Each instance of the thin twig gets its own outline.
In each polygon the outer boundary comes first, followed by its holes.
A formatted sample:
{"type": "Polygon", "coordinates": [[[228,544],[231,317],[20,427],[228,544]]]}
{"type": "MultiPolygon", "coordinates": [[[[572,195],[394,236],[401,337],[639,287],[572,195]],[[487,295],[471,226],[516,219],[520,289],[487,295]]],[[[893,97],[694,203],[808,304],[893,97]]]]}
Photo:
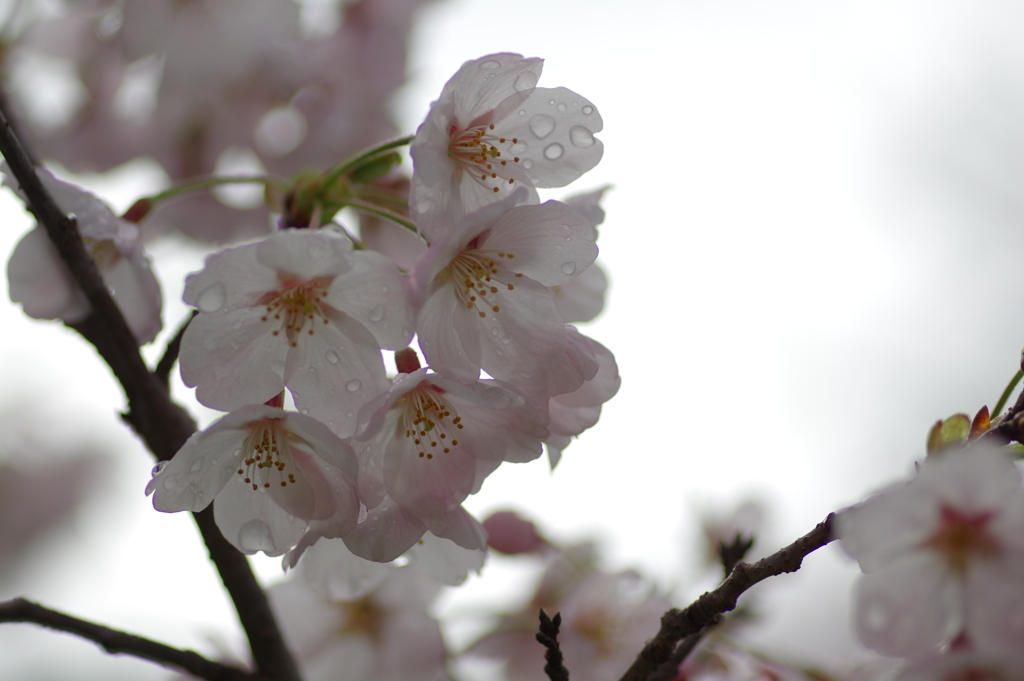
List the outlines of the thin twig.
{"type": "Polygon", "coordinates": [[[539,631],[535,636],[537,641],[546,647],[545,657],[546,663],[544,670],[550,681],[569,681],[569,672],[564,666],[562,653],[557,639],[561,622],[560,613],[556,613],[554,618],[550,618],[542,608],[539,612],[540,625],[539,631]]]}
{"type": "Polygon", "coordinates": [[[181,650],[151,640],[70,616],[22,598],[18,598],[0,603],[0,622],[17,622],[34,623],[47,628],[72,634],[96,643],[109,653],[129,655],[156,663],[169,668],[186,672],[196,677],[210,681],[252,681],[254,677],[242,669],[210,660],[190,650],[181,650]]]}
{"type": "Polygon", "coordinates": [[[835,539],[832,528],[834,513],[830,515],[810,532],[786,547],[752,565],[740,562],[733,569],[729,576],[715,590],[705,593],[685,609],[671,609],[663,615],[661,628],[657,635],[645,646],[634,663],[622,677],[620,681],[646,681],[653,672],[670,659],[679,640],[696,633],[711,623],[721,614],[734,609],[740,596],[753,585],[769,577],[798,570],[805,556],[835,539]]]}
{"type": "Polygon", "coordinates": [[[168,343],[164,353],[153,372],[157,379],[167,389],[169,385],[169,378],[174,365],[178,358],[182,338],[185,331],[192,320],[198,314],[198,310],[194,310],[188,319],[183,322],[174,336],[168,343]]]}
{"type": "MultiPolygon", "coordinates": [[[[124,418],[142,438],[158,460],[169,460],[195,430],[195,423],[187,413],[170,399],[167,389],[148,369],[139,352],[136,341],[85,248],[74,218],[64,214],[41,182],[30,159],[0,111],[0,150],[28,200],[28,206],[45,229],[92,307],[92,313],[83,321],[69,325],[91,342],[110,367],[125,391],[129,409],[124,418]]],[[[211,556],[232,599],[248,639],[253,658],[260,673],[276,681],[301,681],[294,658],[284,642],[266,597],[255,578],[245,557],[224,540],[208,510],[195,516],[211,556]]]]}

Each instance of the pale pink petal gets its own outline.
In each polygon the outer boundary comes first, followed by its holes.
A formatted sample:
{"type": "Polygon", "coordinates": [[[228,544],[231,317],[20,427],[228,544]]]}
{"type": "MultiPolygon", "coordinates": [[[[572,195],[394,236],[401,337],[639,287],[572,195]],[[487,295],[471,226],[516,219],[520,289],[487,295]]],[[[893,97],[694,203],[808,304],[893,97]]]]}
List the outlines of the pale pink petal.
{"type": "Polygon", "coordinates": [[[262,551],[269,556],[282,555],[295,545],[306,531],[308,521],[293,516],[280,508],[271,495],[262,490],[254,490],[237,477],[226,484],[214,503],[214,517],[225,538],[243,553],[252,554],[262,551]]]}
{"type": "Polygon", "coordinates": [[[237,466],[237,455],[233,454],[244,438],[244,434],[236,430],[223,430],[210,433],[202,432],[194,433],[173,458],[162,465],[147,486],[146,494],[153,494],[153,505],[158,510],[166,512],[188,511],[197,512],[206,508],[220,492],[235,473],[237,466]]]}
{"type": "Polygon", "coordinates": [[[12,302],[20,303],[28,316],[38,319],[62,319],[70,323],[78,322],[85,318],[92,309],[78,287],[45,230],[37,226],[28,232],[17,244],[8,263],[8,291],[12,302]]]}
{"type": "Polygon", "coordinates": [[[449,539],[441,538],[428,531],[407,553],[411,566],[427,575],[436,582],[449,586],[458,586],[465,582],[471,570],[479,574],[483,567],[487,554],[486,549],[466,549],[449,539]]]}
{"type": "Polygon", "coordinates": [[[478,250],[493,256],[494,261],[502,262],[502,257],[515,256],[504,266],[546,286],[564,285],[589,267],[595,260],[598,250],[593,241],[593,229],[576,210],[555,201],[549,201],[541,205],[523,205],[512,208],[501,216],[482,239],[478,250]]]}
{"type": "Polygon", "coordinates": [[[327,301],[336,309],[351,316],[372,333],[377,340],[379,347],[395,350],[405,347],[412,338],[415,318],[412,307],[412,295],[408,279],[400,273],[392,261],[380,254],[368,251],[359,251],[351,255],[351,269],[335,278],[332,283],[327,301]]]}
{"type": "Polygon", "coordinates": [[[143,268],[127,259],[123,259],[102,272],[103,280],[111,290],[115,300],[133,334],[141,345],[153,341],[162,328],[162,296],[159,284],[148,263],[143,268]]]}
{"type": "Polygon", "coordinates": [[[350,600],[361,597],[378,586],[390,573],[392,566],[370,561],[353,554],[340,539],[322,539],[305,551],[300,563],[302,578],[317,590],[336,600],[350,600]]]}
{"type": "Polygon", "coordinates": [[[248,404],[264,402],[279,394],[284,387],[285,362],[288,351],[287,338],[283,335],[275,336],[267,332],[266,324],[262,320],[263,310],[244,307],[218,315],[198,315],[192,319],[182,338],[180,356],[182,379],[187,386],[196,387],[196,397],[202,404],[215,409],[230,411],[248,404]]]}
{"type": "Polygon", "coordinates": [[[351,241],[330,231],[294,230],[285,230],[276,232],[255,246],[255,256],[257,261],[266,268],[272,271],[289,273],[303,279],[338,275],[348,271],[351,266],[350,254],[352,249],[351,241]]]}
{"type": "Polygon", "coordinates": [[[954,635],[961,624],[957,617],[958,595],[957,589],[941,565],[923,551],[904,557],[880,572],[863,575],[856,587],[856,606],[855,621],[858,637],[864,645],[884,655],[907,657],[919,656],[934,652],[954,635]]]}
{"type": "Polygon", "coordinates": [[[603,310],[605,303],[605,298],[608,287],[608,278],[600,264],[595,262],[578,276],[566,284],[553,287],[556,309],[564,322],[568,324],[592,321],[603,310]]]}
{"type": "Polygon", "coordinates": [[[420,539],[427,530],[426,526],[410,511],[405,510],[392,500],[388,499],[379,506],[368,511],[367,518],[343,538],[345,544],[351,552],[357,556],[376,562],[389,562],[403,554],[420,539]]]}
{"type": "Polygon", "coordinates": [[[419,517],[434,535],[451,540],[459,546],[472,551],[486,551],[487,539],[487,534],[482,525],[461,506],[436,514],[423,514],[419,517]]]}

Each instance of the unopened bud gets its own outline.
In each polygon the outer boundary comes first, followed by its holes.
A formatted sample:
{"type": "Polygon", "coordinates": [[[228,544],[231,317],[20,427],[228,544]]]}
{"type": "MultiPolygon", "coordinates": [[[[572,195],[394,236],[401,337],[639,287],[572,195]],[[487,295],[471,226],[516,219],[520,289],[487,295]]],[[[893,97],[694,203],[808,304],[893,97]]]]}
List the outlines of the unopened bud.
{"type": "Polygon", "coordinates": [[[396,367],[399,373],[409,374],[421,368],[421,365],[417,354],[415,350],[408,347],[395,352],[395,359],[396,367]]]}

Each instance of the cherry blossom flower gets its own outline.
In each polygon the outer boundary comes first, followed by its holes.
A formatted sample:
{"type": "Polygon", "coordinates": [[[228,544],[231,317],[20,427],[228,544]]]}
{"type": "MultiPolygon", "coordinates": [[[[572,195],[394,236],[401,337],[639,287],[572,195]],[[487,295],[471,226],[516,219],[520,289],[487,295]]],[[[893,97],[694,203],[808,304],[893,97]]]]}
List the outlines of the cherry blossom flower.
{"type": "Polygon", "coordinates": [[[466,381],[478,378],[481,368],[493,377],[518,385],[520,381],[534,381],[538,372],[558,361],[565,349],[565,328],[554,306],[551,287],[566,284],[590,266],[598,252],[592,239],[593,229],[579,213],[553,200],[542,205],[515,205],[525,194],[521,192],[471,215],[432,246],[416,265],[413,278],[422,307],[418,319],[418,338],[428,362],[434,370],[466,381]]]}
{"type": "MultiPolygon", "coordinates": [[[[616,361],[612,353],[601,344],[580,334],[574,327],[567,326],[567,337],[571,342],[566,345],[571,351],[574,346],[587,345],[586,351],[576,353],[578,363],[597,363],[594,370],[586,369],[586,379],[577,389],[567,392],[554,394],[548,401],[548,427],[551,434],[545,441],[552,470],[561,458],[562,452],[572,439],[596,424],[600,417],[602,406],[618,392],[621,382],[616,361]],[[593,355],[588,356],[587,351],[593,355]]],[[[568,361],[561,363],[562,367],[573,365],[571,353],[567,352],[568,361]]]]}
{"type": "Polygon", "coordinates": [[[268,555],[281,555],[296,544],[309,527],[323,536],[340,537],[356,525],[359,503],[356,493],[358,465],[350,445],[333,434],[326,426],[310,417],[269,406],[249,405],[222,417],[206,429],[193,435],[172,459],[156,468],[145,492],[152,495],[155,509],[166,512],[201,511],[214,501],[214,516],[225,537],[245,554],[263,551],[268,555]]]}
{"type": "Polygon", "coordinates": [[[289,230],[274,234],[262,242],[234,248],[209,257],[204,270],[187,278],[184,300],[200,309],[183,336],[181,348],[181,372],[185,384],[196,387],[197,400],[210,407],[226,411],[273,398],[287,385],[298,408],[328,424],[342,438],[354,433],[358,408],[387,389],[380,347],[400,348],[410,340],[413,325],[406,281],[390,261],[373,252],[352,252],[349,240],[326,231],[289,230]]]}
{"type": "Polygon", "coordinates": [[[603,145],[593,134],[602,130],[602,120],[593,104],[566,88],[536,88],[543,62],[539,59],[527,59],[517,54],[501,53],[466,62],[447,83],[420,128],[410,150],[414,161],[410,211],[429,241],[435,241],[467,215],[508,195],[519,186],[527,188],[530,203],[537,203],[535,187],[562,187],[596,165],[603,153],[603,145]]]}
{"type": "Polygon", "coordinates": [[[961,649],[948,654],[916,662],[907,666],[895,681],[1016,681],[1024,677],[1024,658],[1018,650],[1016,655],[986,655],[971,651],[961,649]]]}
{"type": "Polygon", "coordinates": [[[438,623],[427,611],[438,594],[441,585],[410,566],[388,570],[382,581],[366,594],[352,600],[328,599],[300,579],[293,579],[270,587],[268,594],[287,641],[297,655],[303,678],[309,681],[440,681],[449,678],[445,670],[448,656],[438,623]]]}
{"type": "MultiPolygon", "coordinates": [[[[162,295],[148,258],[143,250],[138,227],[115,216],[107,205],[93,195],[73,185],[57,179],[45,169],[37,169],[38,175],[61,209],[77,218],[77,225],[87,250],[92,257],[135,338],[142,344],[152,341],[161,330],[162,295]]],[[[89,304],[43,228],[37,225],[16,246],[8,264],[9,293],[12,301],[21,304],[26,314],[37,319],[61,319],[71,324],[85,319],[91,311],[89,304]]],[[[18,196],[28,200],[4,164],[4,184],[12,188],[18,196]]]]}
{"type": "Polygon", "coordinates": [[[997,652],[1020,647],[1024,639],[1024,497],[1018,468],[999,450],[977,447],[964,451],[953,451],[926,459],[916,478],[903,486],[890,488],[839,516],[838,535],[845,550],[858,560],[864,573],[856,588],[856,625],[859,638],[867,646],[885,655],[908,657],[928,655],[955,637],[969,642],[976,650],[997,652]]]}

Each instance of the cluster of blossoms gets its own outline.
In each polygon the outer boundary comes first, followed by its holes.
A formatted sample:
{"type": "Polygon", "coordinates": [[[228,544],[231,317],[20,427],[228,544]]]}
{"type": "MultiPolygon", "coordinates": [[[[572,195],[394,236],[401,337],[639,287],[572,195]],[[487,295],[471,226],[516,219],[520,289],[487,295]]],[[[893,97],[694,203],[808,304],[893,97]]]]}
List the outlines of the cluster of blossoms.
{"type": "Polygon", "coordinates": [[[951,681],[955,679],[1018,679],[1024,677],[1024,492],[1019,469],[1005,450],[978,444],[968,449],[936,452],[928,457],[910,482],[889,488],[839,516],[838,534],[846,551],[858,561],[864,573],[856,588],[856,628],[860,641],[877,652],[909,661],[901,680],[951,681]]]}
{"type": "MultiPolygon", "coordinates": [[[[603,403],[619,389],[617,368],[612,353],[568,324],[596,315],[593,281],[575,286],[596,260],[599,193],[578,198],[573,203],[539,202],[536,187],[565,185],[598,162],[601,120],[593,105],[569,90],[536,88],[542,61],[498,53],[465,64],[447,84],[412,142],[411,220],[426,245],[408,269],[351,237],[338,225],[285,227],[260,241],[224,250],[207,258],[204,270],[188,277],[183,297],[198,311],[181,340],[181,375],[203,405],[229,413],[190,439],[174,458],[156,468],[147,490],[159,511],[199,511],[211,503],[224,535],[242,551],[283,555],[291,566],[320,539],[340,539],[352,554],[376,563],[395,560],[429,535],[449,540],[450,551],[484,551],[487,534],[461,505],[502,462],[524,462],[539,458],[546,442],[553,466],[570,439],[595,423],[603,403]],[[393,350],[397,375],[387,376],[382,350],[393,350]],[[428,367],[408,344],[415,338],[428,367]],[[288,394],[296,411],[284,410],[288,394]]],[[[292,226],[297,215],[325,214],[317,204],[309,211],[293,210],[281,223],[292,226]]]]}

